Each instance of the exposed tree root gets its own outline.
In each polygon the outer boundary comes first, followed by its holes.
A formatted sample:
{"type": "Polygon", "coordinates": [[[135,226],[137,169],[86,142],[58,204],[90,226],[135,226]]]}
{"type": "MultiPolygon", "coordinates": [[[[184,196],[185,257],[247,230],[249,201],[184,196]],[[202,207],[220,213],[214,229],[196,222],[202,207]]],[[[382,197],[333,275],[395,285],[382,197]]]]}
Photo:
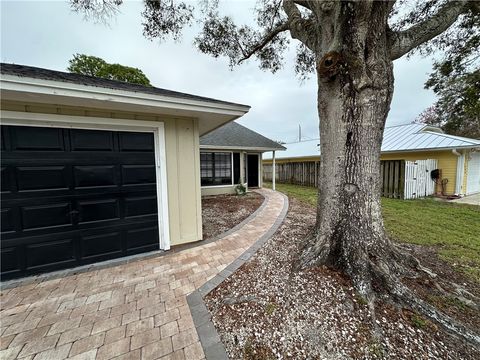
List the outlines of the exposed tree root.
{"type": "Polygon", "coordinates": [[[449,332],[462,338],[477,348],[480,348],[480,335],[473,332],[455,320],[418,297],[415,293],[402,283],[398,277],[390,275],[379,268],[375,264],[371,263],[371,267],[375,274],[376,279],[383,280],[384,289],[398,304],[406,306],[422,314],[438,323],[449,332]]]}
{"type": "MultiPolygon", "coordinates": [[[[435,321],[451,334],[462,338],[475,347],[480,349],[480,334],[475,333],[423,300],[400,281],[404,278],[418,278],[425,274],[434,286],[447,296],[452,296],[452,293],[446,290],[440,285],[437,275],[429,269],[421,265],[417,258],[396,245],[386,242],[382,248],[377,248],[370,254],[365,251],[350,253],[344,251],[335,254],[336,262],[332,264],[331,244],[323,241],[324,249],[318,248],[323,244],[318,242],[318,237],[311,247],[305,247],[300,260],[296,265],[296,269],[317,265],[325,265],[336,268],[349,276],[357,292],[367,300],[374,317],[375,311],[374,307],[376,295],[386,295],[398,305],[409,308],[435,321]]],[[[476,297],[456,284],[449,284],[454,290],[454,296],[467,305],[477,309],[479,308],[476,297]]]]}

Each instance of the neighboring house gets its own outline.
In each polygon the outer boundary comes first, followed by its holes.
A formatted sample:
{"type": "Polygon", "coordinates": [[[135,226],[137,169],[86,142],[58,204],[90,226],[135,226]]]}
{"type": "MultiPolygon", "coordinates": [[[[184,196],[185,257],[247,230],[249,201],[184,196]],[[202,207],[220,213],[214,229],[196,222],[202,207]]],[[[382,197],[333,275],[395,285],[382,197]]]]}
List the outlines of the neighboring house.
{"type": "Polygon", "coordinates": [[[271,151],[285,150],[285,147],[235,122],[231,122],[205,135],[201,136],[200,141],[200,166],[202,195],[211,195],[235,193],[235,186],[241,183],[247,187],[253,188],[262,186],[262,155],[264,152],[271,151]]]}
{"type": "Polygon", "coordinates": [[[1,272],[4,279],[81,265],[161,249],[202,239],[199,137],[249,112],[248,106],[156,88],[19,65],[1,64],[1,272]]]}
{"type": "MultiPolygon", "coordinates": [[[[480,192],[480,140],[449,135],[444,133],[440,128],[416,123],[404,125],[394,126],[385,128],[382,146],[381,160],[403,160],[410,161],[434,159],[441,172],[441,179],[448,179],[445,188],[445,194],[472,194],[480,192]]],[[[287,150],[276,160],[276,164],[285,164],[289,163],[308,164],[320,161],[319,139],[287,144],[287,150]]],[[[264,164],[268,173],[273,159],[265,159],[264,164]]],[[[277,166],[277,177],[281,175],[281,169],[277,166]]],[[[436,192],[441,192],[440,186],[437,186],[436,192]]]]}

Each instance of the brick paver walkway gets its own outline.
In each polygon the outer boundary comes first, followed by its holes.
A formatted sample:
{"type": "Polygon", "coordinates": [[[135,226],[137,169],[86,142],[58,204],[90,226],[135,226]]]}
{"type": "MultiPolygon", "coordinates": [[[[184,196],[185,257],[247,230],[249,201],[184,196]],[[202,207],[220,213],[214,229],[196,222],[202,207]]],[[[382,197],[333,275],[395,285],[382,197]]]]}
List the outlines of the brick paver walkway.
{"type": "Polygon", "coordinates": [[[256,217],[237,231],[219,240],[178,252],[103,269],[3,290],[1,294],[1,332],[0,359],[5,360],[17,358],[39,360],[67,359],[183,359],[192,360],[205,358],[186,301],[186,296],[220,271],[240,255],[269,229],[280,214],[284,204],[284,198],[279,194],[263,188],[261,192],[269,201],[256,217]]]}

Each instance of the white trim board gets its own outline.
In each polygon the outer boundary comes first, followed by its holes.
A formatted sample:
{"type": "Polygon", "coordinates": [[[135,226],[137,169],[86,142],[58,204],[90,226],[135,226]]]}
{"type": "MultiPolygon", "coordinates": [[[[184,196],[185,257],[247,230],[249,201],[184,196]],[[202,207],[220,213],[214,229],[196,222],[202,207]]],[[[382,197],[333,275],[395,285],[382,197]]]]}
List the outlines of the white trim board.
{"type": "Polygon", "coordinates": [[[168,205],[168,188],[166,172],[166,159],[164,123],[160,121],[142,121],[95,117],[68,116],[51,114],[29,113],[10,111],[0,111],[1,125],[29,126],[70,128],[98,130],[148,132],[154,133],[155,149],[155,156],[157,191],[158,225],[159,227],[159,246],[161,250],[169,250],[171,243],[170,239],[168,205]]]}
{"type": "Polygon", "coordinates": [[[9,75],[2,75],[1,81],[2,85],[2,91],[28,92],[28,93],[93,99],[93,100],[106,101],[117,103],[127,103],[145,106],[168,108],[172,109],[225,114],[236,116],[241,116],[250,110],[250,106],[241,104],[213,101],[197,99],[191,99],[187,97],[161,95],[102,87],[88,86],[87,85],[25,77],[21,77],[9,75]]]}

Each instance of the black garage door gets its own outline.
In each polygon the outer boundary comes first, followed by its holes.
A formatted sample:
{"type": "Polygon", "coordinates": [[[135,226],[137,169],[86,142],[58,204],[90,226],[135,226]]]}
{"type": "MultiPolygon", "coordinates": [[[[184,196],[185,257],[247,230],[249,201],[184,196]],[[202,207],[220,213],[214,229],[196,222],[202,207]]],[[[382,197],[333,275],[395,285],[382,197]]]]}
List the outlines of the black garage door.
{"type": "Polygon", "coordinates": [[[15,126],[1,126],[1,265],[2,279],[6,279],[86,264],[108,259],[159,249],[154,148],[153,133],[126,132],[15,126]]]}

